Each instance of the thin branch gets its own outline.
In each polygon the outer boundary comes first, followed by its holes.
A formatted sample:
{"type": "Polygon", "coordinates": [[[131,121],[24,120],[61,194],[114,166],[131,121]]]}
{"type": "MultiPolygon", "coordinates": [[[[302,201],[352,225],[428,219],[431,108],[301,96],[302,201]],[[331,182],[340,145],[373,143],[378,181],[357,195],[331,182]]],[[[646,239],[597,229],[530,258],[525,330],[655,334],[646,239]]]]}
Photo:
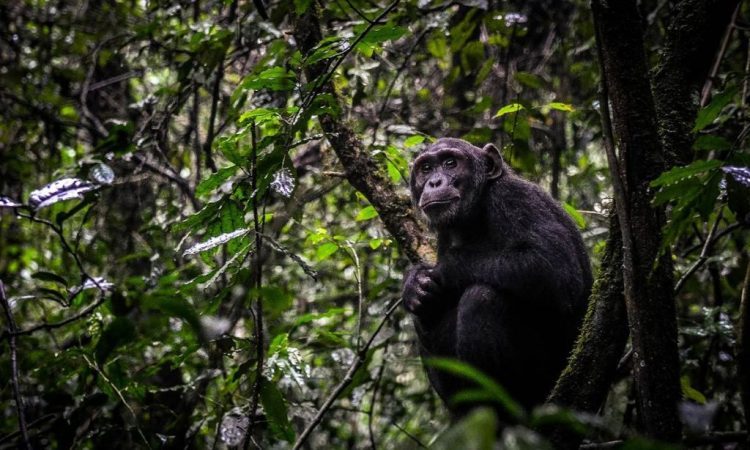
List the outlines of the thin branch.
{"type": "Polygon", "coordinates": [[[708,103],[710,96],[713,83],[717,76],[720,65],[727,50],[737,17],[739,11],[742,4],[742,2],[738,2],[724,36],[721,46],[712,66],[711,71],[702,90],[701,96],[700,107],[705,107],[708,103]]]}
{"type": "Polygon", "coordinates": [[[147,448],[151,448],[150,444],[138,423],[138,417],[133,409],[127,401],[121,391],[106,375],[97,364],[93,363],[85,354],[82,356],[90,368],[96,372],[108,385],[117,395],[126,408],[131,414],[133,416],[135,427],[147,448]]]}
{"type": "MultiPolygon", "coordinates": [[[[721,238],[725,236],[738,228],[742,227],[741,223],[737,222],[728,226],[721,231],[715,234],[713,241],[710,245],[713,245],[721,238]]],[[[681,256],[683,258],[704,245],[705,245],[705,241],[696,244],[682,252],[681,256]]]]}
{"type": "Polygon", "coordinates": [[[708,254],[712,246],[716,239],[715,237],[718,226],[722,218],[723,206],[719,210],[717,217],[705,241],[699,257],[681,277],[675,285],[674,290],[675,295],[680,291],[690,276],[694,273],[708,260],[709,256],[708,254]]]}
{"type": "Polygon", "coordinates": [[[31,334],[39,330],[51,330],[59,328],[76,321],[87,316],[96,310],[107,299],[101,294],[100,298],[95,302],[83,309],[79,313],[60,321],[51,323],[43,322],[25,329],[16,331],[15,333],[9,333],[10,337],[25,335],[31,334]]]}
{"type": "Polygon", "coordinates": [[[325,401],[314,418],[300,435],[294,445],[293,450],[300,449],[307,440],[313,431],[320,423],[325,415],[331,408],[333,404],[341,394],[352,382],[356,373],[362,366],[366,360],[367,354],[375,339],[385,324],[390,318],[393,313],[401,303],[400,298],[386,311],[385,315],[365,345],[357,351],[355,358],[344,377],[334,389],[325,401]]]}
{"type": "Polygon", "coordinates": [[[12,312],[11,308],[6,296],[3,282],[0,279],[0,301],[4,310],[10,334],[9,344],[10,348],[12,381],[13,390],[16,406],[19,428],[21,434],[24,447],[29,450],[32,448],[29,439],[23,399],[20,391],[16,339],[17,327],[12,312]]]}
{"type": "Polygon", "coordinates": [[[203,149],[206,160],[206,165],[212,172],[216,172],[217,168],[211,154],[212,146],[215,135],[215,121],[217,112],[220,93],[220,86],[223,76],[223,59],[218,66],[212,90],[212,99],[206,140],[203,145],[203,149]]]}

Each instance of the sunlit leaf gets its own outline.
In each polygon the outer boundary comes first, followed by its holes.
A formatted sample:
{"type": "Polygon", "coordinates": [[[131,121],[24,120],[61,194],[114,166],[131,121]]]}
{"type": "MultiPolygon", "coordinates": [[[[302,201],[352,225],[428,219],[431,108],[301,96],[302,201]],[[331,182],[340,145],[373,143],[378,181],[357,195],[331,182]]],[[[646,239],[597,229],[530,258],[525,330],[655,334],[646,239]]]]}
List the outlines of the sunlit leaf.
{"type": "Polygon", "coordinates": [[[422,143],[425,141],[425,136],[421,135],[415,135],[408,137],[404,142],[404,146],[405,148],[409,148],[422,143]]]}
{"type": "Polygon", "coordinates": [[[377,217],[378,213],[373,206],[367,206],[359,211],[359,212],[355,218],[356,221],[362,221],[369,220],[373,218],[377,217]]]}
{"type": "Polygon", "coordinates": [[[517,112],[522,110],[526,108],[522,105],[518,103],[512,103],[503,107],[496,113],[494,117],[501,117],[507,114],[517,112]]]}
{"type": "Polygon", "coordinates": [[[557,110],[565,112],[571,112],[575,111],[575,107],[569,104],[558,102],[552,102],[547,105],[552,109],[557,110]]]}
{"type": "Polygon", "coordinates": [[[209,250],[219,246],[237,237],[247,234],[250,231],[247,229],[238,229],[231,232],[222,234],[211,238],[203,242],[194,245],[184,251],[182,256],[188,256],[209,250]]]}
{"type": "Polygon", "coordinates": [[[0,196],[0,208],[13,208],[22,206],[22,204],[8,197],[4,196],[0,196]]]}
{"type": "Polygon", "coordinates": [[[96,185],[80,179],[74,178],[65,178],[53,182],[41,188],[31,192],[29,198],[29,203],[32,208],[36,209],[40,209],[65,200],[76,198],[82,198],[84,193],[97,189],[96,185]]]}
{"type": "Polygon", "coordinates": [[[316,258],[321,261],[326,259],[338,250],[338,245],[332,242],[326,242],[318,247],[316,251],[316,258]]]}
{"type": "Polygon", "coordinates": [[[573,206],[566,202],[563,202],[562,205],[565,210],[573,219],[580,229],[584,229],[586,226],[586,222],[584,216],[573,206]]]}

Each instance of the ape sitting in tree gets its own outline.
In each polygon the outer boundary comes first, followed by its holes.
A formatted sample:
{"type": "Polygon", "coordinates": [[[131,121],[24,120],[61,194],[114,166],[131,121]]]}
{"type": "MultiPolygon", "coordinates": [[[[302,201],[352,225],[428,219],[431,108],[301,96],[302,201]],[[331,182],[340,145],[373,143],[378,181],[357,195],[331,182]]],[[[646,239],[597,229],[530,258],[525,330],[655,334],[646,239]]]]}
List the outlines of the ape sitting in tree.
{"type": "MultiPolygon", "coordinates": [[[[576,226],[561,206],[538,186],[519,177],[505,164],[497,148],[489,143],[481,149],[459,139],[443,138],[426,148],[414,161],[410,181],[412,199],[437,234],[438,260],[436,266],[418,265],[410,268],[405,277],[403,295],[405,307],[413,314],[423,357],[449,357],[469,363],[499,382],[513,398],[527,408],[543,403],[566,363],[585,311],[592,281],[589,259],[576,226]]],[[[435,368],[427,367],[430,383],[446,403],[469,384],[435,368]]],[[[462,415],[471,405],[448,405],[453,414],[462,415]]]]}

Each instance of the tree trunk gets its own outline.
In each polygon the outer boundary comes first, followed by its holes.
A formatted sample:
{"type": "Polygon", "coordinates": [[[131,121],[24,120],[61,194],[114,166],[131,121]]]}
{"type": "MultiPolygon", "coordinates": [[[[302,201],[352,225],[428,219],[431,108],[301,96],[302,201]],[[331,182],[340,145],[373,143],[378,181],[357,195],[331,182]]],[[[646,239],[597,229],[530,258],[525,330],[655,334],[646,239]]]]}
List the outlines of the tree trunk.
{"type": "Polygon", "coordinates": [[[667,168],[657,128],[657,118],[648,75],[641,22],[635,1],[605,2],[595,0],[592,4],[605,89],[609,92],[613,113],[612,121],[620,154],[612,176],[622,178],[613,182],[622,184],[621,198],[615,198],[625,214],[618,214],[623,237],[625,302],[633,348],[633,370],[640,429],[650,437],[667,441],[677,441],[680,437],[680,424],[677,413],[677,403],[680,399],[676,315],[672,292],[672,269],[670,253],[662,251],[661,230],[665,222],[664,209],[651,207],[652,193],[648,184],[667,168]]]}

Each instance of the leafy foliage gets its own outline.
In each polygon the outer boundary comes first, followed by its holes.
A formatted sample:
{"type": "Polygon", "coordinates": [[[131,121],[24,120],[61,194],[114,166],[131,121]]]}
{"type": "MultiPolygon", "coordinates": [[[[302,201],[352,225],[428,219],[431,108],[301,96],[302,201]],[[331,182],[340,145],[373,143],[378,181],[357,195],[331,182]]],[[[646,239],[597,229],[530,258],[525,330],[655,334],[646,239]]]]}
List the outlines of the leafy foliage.
{"type": "MultiPolygon", "coordinates": [[[[357,151],[375,161],[397,203],[407,195],[409,160],[435,137],[450,134],[479,144],[495,142],[514,169],[553,192],[583,232],[596,259],[604,241],[611,191],[599,127],[595,41],[585,1],[479,2],[280,2],[207,1],[185,2],[11,2],[0,5],[0,107],[0,279],[4,288],[2,337],[0,447],[21,446],[26,438],[38,448],[209,448],[244,445],[246,439],[261,448],[291,448],[311,426],[306,443],[312,448],[402,448],[433,444],[437,448],[494,448],[499,426],[491,412],[480,410],[444,431],[449,420],[429,386],[420,363],[411,320],[397,307],[405,259],[379,218],[385,215],[345,181],[349,168],[336,158],[323,119],[346,124],[362,145],[357,151]],[[300,16],[316,13],[323,36],[294,34],[300,16]],[[304,73],[312,66],[324,67],[322,76],[310,79],[304,73]],[[27,438],[20,432],[19,415],[26,420],[27,438]],[[304,37],[314,50],[301,52],[304,37]]],[[[723,403],[712,422],[717,430],[740,430],[742,418],[733,369],[734,319],[747,258],[748,190],[747,107],[742,99],[745,46],[730,42],[711,99],[694,120],[696,161],[661,175],[653,184],[658,203],[671,205],[665,250],[673,249],[679,276],[701,261],[679,293],[685,397],[723,403]],[[708,238],[713,251],[699,255],[708,238]]],[[[636,419],[628,405],[629,380],[615,384],[600,423],[561,409],[524,411],[493,381],[457,361],[433,363],[479,384],[457,400],[483,399],[504,405],[522,423],[502,430],[499,440],[507,448],[546,448],[540,429],[559,424],[597,440],[627,436],[636,419]]],[[[655,11],[657,41],[666,22],[666,11],[655,11]]]]}

